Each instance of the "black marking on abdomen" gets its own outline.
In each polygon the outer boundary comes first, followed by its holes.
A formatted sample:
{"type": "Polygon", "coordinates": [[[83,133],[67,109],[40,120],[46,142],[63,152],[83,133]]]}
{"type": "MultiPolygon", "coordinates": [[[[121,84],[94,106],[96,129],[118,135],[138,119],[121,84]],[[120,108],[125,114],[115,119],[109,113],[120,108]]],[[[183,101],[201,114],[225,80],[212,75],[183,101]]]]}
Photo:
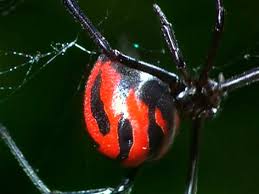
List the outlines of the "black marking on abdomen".
{"type": "Polygon", "coordinates": [[[124,159],[128,158],[129,153],[131,148],[133,144],[133,135],[132,128],[131,124],[129,120],[122,117],[119,122],[118,125],[118,135],[119,139],[120,153],[118,157],[119,160],[124,160],[124,159]]]}
{"type": "MultiPolygon", "coordinates": [[[[156,158],[163,145],[164,139],[165,137],[163,131],[160,126],[156,123],[155,114],[155,108],[159,108],[158,106],[161,99],[165,95],[170,95],[168,91],[168,87],[159,80],[157,79],[147,81],[141,88],[141,92],[139,95],[140,99],[144,101],[147,105],[149,108],[148,118],[149,120],[148,132],[149,140],[149,159],[153,159],[156,158]]],[[[167,109],[170,109],[170,106],[168,106],[167,109]]],[[[161,108],[160,111],[162,111],[161,108]]],[[[163,111],[162,114],[164,113],[163,111]]]]}
{"type": "Polygon", "coordinates": [[[149,111],[148,115],[149,117],[149,125],[148,129],[149,141],[149,157],[150,159],[154,158],[158,155],[161,148],[163,144],[164,136],[163,132],[160,126],[156,123],[155,116],[155,108],[150,108],[149,111]]]}
{"type": "Polygon", "coordinates": [[[104,135],[108,134],[110,130],[110,125],[108,117],[104,109],[104,105],[102,101],[100,96],[101,78],[101,74],[99,73],[94,82],[93,86],[91,90],[91,109],[93,116],[96,120],[99,128],[100,133],[101,133],[104,135]]]}
{"type": "Polygon", "coordinates": [[[169,131],[169,133],[170,133],[174,132],[172,131],[174,123],[174,117],[176,110],[175,105],[173,99],[170,95],[165,94],[161,96],[157,104],[157,107],[161,112],[163,119],[167,121],[166,122],[167,126],[166,126],[169,131]]]}

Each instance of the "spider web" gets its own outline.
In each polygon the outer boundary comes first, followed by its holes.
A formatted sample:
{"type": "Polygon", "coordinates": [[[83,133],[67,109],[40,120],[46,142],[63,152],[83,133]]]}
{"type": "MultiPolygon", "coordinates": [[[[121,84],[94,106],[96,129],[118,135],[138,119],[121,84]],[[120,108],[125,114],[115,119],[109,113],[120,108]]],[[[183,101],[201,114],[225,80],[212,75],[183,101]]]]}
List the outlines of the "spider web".
{"type": "Polygon", "coordinates": [[[34,54],[30,54],[14,51],[0,51],[0,58],[7,58],[11,57],[12,59],[17,58],[22,58],[24,62],[17,64],[12,64],[5,67],[1,63],[0,72],[0,78],[1,82],[0,91],[1,95],[0,96],[0,102],[4,101],[11,95],[15,93],[19,90],[29,81],[37,75],[48,65],[53,62],[56,58],[65,54],[69,49],[76,48],[90,55],[96,54],[96,51],[90,51],[85,48],[78,43],[78,37],[74,40],[69,42],[60,43],[60,42],[50,44],[50,51],[46,52],[41,52],[39,51],[34,54]],[[8,82],[12,82],[12,77],[19,77],[16,83],[11,84],[8,82]]]}
{"type": "MultiPolygon", "coordinates": [[[[98,54],[94,51],[91,51],[85,48],[78,43],[78,36],[73,41],[60,43],[62,42],[51,43],[49,51],[45,52],[38,51],[33,54],[15,51],[4,51],[0,50],[0,58],[4,63],[1,62],[0,69],[0,79],[1,83],[0,88],[0,103],[6,100],[12,95],[18,91],[29,81],[36,76],[48,65],[54,62],[57,57],[62,56],[70,49],[75,48],[79,49],[90,56],[98,54]],[[12,61],[11,63],[8,61],[12,61]]],[[[127,41],[125,45],[127,45],[125,50],[132,50],[138,53],[151,54],[159,56],[164,55],[166,53],[164,48],[158,49],[148,49],[140,45],[139,43],[127,41]]],[[[80,89],[81,83],[84,78],[83,75],[78,85],[77,91],[80,89]]],[[[156,60],[156,64],[160,64],[160,60],[156,60]]],[[[99,24],[99,25],[103,23],[103,20],[99,24]]],[[[106,20],[108,16],[104,18],[106,20]]]]}
{"type": "MultiPolygon", "coordinates": [[[[219,75],[223,75],[222,72],[224,72],[224,74],[229,72],[231,77],[232,74],[233,76],[233,67],[237,67],[237,66],[242,70],[239,72],[242,72],[254,67],[256,64],[258,67],[259,59],[259,43],[257,42],[256,44],[250,45],[245,45],[243,50],[241,50],[237,55],[236,53],[228,59],[224,63],[220,64],[215,64],[212,68],[211,73],[215,76],[219,75]]],[[[200,66],[194,67],[190,70],[197,76],[200,75],[203,65],[198,65],[200,66]]]]}

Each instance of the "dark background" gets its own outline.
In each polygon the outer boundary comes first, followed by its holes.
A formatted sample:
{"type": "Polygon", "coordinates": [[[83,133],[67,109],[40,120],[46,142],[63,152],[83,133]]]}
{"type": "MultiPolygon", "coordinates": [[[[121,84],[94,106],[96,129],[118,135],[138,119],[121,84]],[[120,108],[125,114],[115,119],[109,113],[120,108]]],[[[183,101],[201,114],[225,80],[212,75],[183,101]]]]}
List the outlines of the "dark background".
{"type": "MultiPolygon", "coordinates": [[[[91,60],[88,55],[75,48],[69,50],[65,55],[57,58],[29,81],[18,91],[0,104],[0,121],[9,128],[12,135],[33,167],[38,170],[39,175],[50,188],[67,191],[112,186],[117,184],[124,172],[117,164],[103,157],[95,151],[86,134],[82,114],[82,105],[83,89],[77,91],[78,85],[83,74],[87,77],[96,56],[91,60]]],[[[215,194],[254,194],[259,193],[259,156],[258,152],[259,144],[259,119],[259,85],[256,84],[232,93],[228,97],[222,104],[224,108],[214,120],[207,122],[202,131],[202,141],[198,193],[215,194]]],[[[161,66],[171,71],[176,71],[169,55],[154,52],[165,48],[159,28],[159,23],[152,10],[153,1],[91,0],[85,1],[81,0],[80,4],[95,25],[104,19],[108,12],[108,18],[98,27],[113,46],[133,56],[137,56],[146,61],[156,64],[160,61],[161,66]],[[133,43],[138,43],[142,49],[133,49],[133,43]]],[[[17,8],[8,15],[0,18],[0,50],[11,51],[18,51],[33,54],[38,51],[45,52],[50,51],[50,42],[68,42],[74,39],[81,28],[65,10],[60,1],[47,0],[43,1],[35,0],[25,0],[17,8]]],[[[222,42],[216,63],[218,68],[211,73],[216,77],[219,72],[224,72],[226,77],[236,74],[259,64],[257,60],[246,61],[241,58],[246,52],[259,55],[258,49],[259,35],[259,2],[255,0],[229,0],[224,3],[226,10],[226,24],[222,42]]],[[[177,0],[171,1],[159,0],[158,3],[173,24],[180,46],[190,69],[199,68],[203,64],[213,29],[215,10],[213,0],[177,0]]],[[[190,122],[182,120],[181,131],[169,153],[160,161],[145,166],[137,178],[133,193],[149,194],[153,193],[170,194],[179,194],[184,192],[187,167],[190,129],[190,122]]],[[[38,192],[22,171],[4,144],[0,141],[0,194],[33,194],[38,192]]],[[[79,43],[90,50],[97,50],[86,33],[79,33],[79,43]]],[[[21,79],[23,71],[19,71],[7,75],[10,83],[14,84],[21,79]]],[[[11,67],[15,59],[0,57],[0,68],[11,67]]],[[[1,98],[5,97],[7,92],[2,90],[1,98]]],[[[2,81],[1,86],[5,86],[6,82],[2,81]]],[[[35,65],[35,69],[40,68],[35,65]]]]}

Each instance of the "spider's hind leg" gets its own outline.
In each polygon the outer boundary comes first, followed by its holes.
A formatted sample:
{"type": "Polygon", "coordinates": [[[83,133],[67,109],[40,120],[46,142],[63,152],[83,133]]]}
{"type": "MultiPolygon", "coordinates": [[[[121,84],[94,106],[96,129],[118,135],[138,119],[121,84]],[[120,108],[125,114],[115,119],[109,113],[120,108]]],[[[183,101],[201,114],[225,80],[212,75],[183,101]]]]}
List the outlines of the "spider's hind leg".
{"type": "Polygon", "coordinates": [[[197,192],[198,174],[199,153],[200,135],[200,130],[203,124],[204,120],[203,118],[196,118],[193,122],[192,135],[191,133],[190,156],[190,160],[187,178],[187,182],[185,194],[196,194],[197,192]]]}
{"type": "Polygon", "coordinates": [[[112,193],[113,194],[117,194],[127,192],[125,191],[131,192],[131,190],[133,186],[134,180],[140,167],[135,167],[137,168],[130,169],[129,173],[128,174],[125,178],[123,178],[120,184],[116,187],[112,193]]]}
{"type": "Polygon", "coordinates": [[[121,182],[115,189],[110,187],[97,189],[84,190],[80,191],[70,191],[66,192],[60,191],[53,191],[48,188],[48,187],[41,179],[26,159],[20,149],[19,149],[9,133],[6,127],[4,126],[0,123],[0,137],[10,150],[13,155],[18,162],[22,169],[41,194],[109,194],[130,193],[133,186],[134,178],[136,175],[138,169],[136,168],[131,170],[129,174],[121,182]]]}

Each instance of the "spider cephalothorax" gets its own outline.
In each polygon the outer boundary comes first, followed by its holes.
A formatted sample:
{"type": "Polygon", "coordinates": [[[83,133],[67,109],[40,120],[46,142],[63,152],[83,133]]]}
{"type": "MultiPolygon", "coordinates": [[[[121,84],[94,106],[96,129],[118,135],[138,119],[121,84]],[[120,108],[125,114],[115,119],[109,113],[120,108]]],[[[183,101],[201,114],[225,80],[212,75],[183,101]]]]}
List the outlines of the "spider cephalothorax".
{"type": "Polygon", "coordinates": [[[193,81],[190,86],[186,86],[183,90],[176,94],[175,99],[178,108],[185,117],[188,117],[192,119],[195,118],[203,118],[208,119],[213,117],[218,111],[220,107],[220,104],[222,100],[222,97],[225,96],[225,92],[220,89],[219,86],[219,82],[209,79],[207,83],[201,87],[198,81],[193,81]]]}

